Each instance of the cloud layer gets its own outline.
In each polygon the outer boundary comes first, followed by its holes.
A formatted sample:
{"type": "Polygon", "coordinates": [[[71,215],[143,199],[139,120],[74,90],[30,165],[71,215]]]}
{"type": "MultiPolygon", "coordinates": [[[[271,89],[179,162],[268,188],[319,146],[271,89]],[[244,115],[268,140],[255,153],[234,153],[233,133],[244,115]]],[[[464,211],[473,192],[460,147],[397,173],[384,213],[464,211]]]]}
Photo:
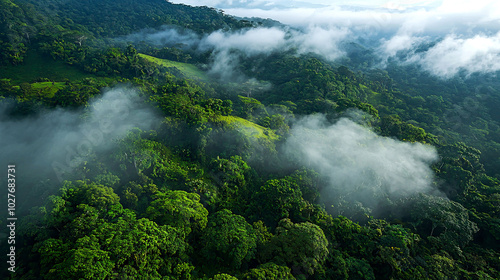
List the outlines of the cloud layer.
{"type": "Polygon", "coordinates": [[[426,70],[434,75],[446,78],[451,78],[462,71],[467,74],[478,73],[486,73],[495,72],[500,70],[500,32],[493,36],[477,35],[471,38],[461,38],[455,35],[448,36],[427,51],[422,54],[416,54],[410,57],[406,62],[412,62],[420,64],[426,70]]]}
{"type": "MultiPolygon", "coordinates": [[[[145,105],[135,90],[127,88],[115,88],[107,91],[101,97],[94,100],[85,112],[78,112],[61,109],[52,110],[35,116],[17,120],[10,117],[0,121],[0,144],[2,148],[1,162],[5,164],[14,164],[18,167],[20,176],[25,180],[33,182],[42,179],[51,178],[56,181],[63,181],[65,172],[70,172],[89,157],[93,152],[106,150],[114,146],[114,140],[124,137],[129,130],[134,127],[145,129],[151,128],[157,118],[153,109],[145,105]]],[[[7,109],[4,102],[0,111],[0,115],[4,115],[7,109]]]]}
{"type": "MultiPolygon", "coordinates": [[[[497,33],[500,28],[500,2],[491,0],[469,1],[465,0],[421,1],[416,0],[384,1],[345,1],[335,2],[318,0],[310,1],[222,0],[188,1],[175,1],[196,5],[209,5],[224,9],[227,14],[249,17],[271,18],[302,30],[283,42],[274,41],[275,47],[293,45],[301,52],[313,52],[321,55],[330,60],[334,60],[344,55],[344,51],[338,47],[342,42],[361,42],[367,47],[376,49],[379,57],[383,62],[402,53],[408,58],[401,63],[416,63],[431,74],[444,78],[449,78],[459,73],[489,73],[498,71],[500,67],[494,62],[500,55],[500,44],[497,33]],[[435,45],[421,54],[414,55],[415,50],[429,44],[435,45]]],[[[261,38],[269,43],[269,36],[265,36],[265,30],[259,30],[263,32],[261,38]]],[[[227,34],[217,39],[230,39],[227,34]]],[[[276,38],[284,39],[281,35],[276,38]]],[[[252,37],[258,37],[255,33],[252,37]]],[[[216,44],[214,39],[211,43],[216,44]]]]}
{"type": "Polygon", "coordinates": [[[201,43],[202,45],[211,46],[219,50],[237,49],[249,55],[273,52],[284,47],[286,43],[285,35],[286,35],[285,31],[277,28],[257,28],[255,29],[250,29],[234,33],[230,33],[219,31],[212,33],[205,37],[201,43]]]}
{"type": "Polygon", "coordinates": [[[170,26],[164,26],[160,31],[146,30],[129,35],[120,39],[121,41],[138,43],[142,41],[161,46],[177,46],[200,52],[212,51],[212,61],[208,72],[226,81],[239,81],[249,79],[242,76],[237,70],[241,57],[251,57],[259,55],[269,55],[277,51],[287,51],[293,48],[298,54],[315,53],[333,61],[345,55],[340,45],[350,34],[349,29],[331,27],[311,26],[300,30],[283,27],[260,27],[240,30],[235,32],[218,30],[202,37],[189,30],[183,30],[170,26]]]}
{"type": "Polygon", "coordinates": [[[190,48],[195,47],[199,44],[200,38],[196,33],[190,30],[177,28],[176,26],[171,26],[167,25],[162,27],[160,30],[148,29],[119,38],[119,40],[129,42],[137,42],[144,41],[154,45],[163,46],[175,46],[188,47],[190,48]]]}
{"type": "Polygon", "coordinates": [[[323,190],[327,198],[328,192],[335,193],[335,197],[345,197],[352,202],[361,202],[366,206],[375,207],[384,197],[399,198],[422,192],[432,192],[433,172],[429,166],[438,159],[437,151],[431,146],[415,143],[408,143],[377,135],[368,129],[346,118],[342,118],[332,125],[327,123],[325,116],[307,116],[293,126],[285,145],[287,153],[291,158],[316,170],[329,181],[329,186],[323,190]]]}

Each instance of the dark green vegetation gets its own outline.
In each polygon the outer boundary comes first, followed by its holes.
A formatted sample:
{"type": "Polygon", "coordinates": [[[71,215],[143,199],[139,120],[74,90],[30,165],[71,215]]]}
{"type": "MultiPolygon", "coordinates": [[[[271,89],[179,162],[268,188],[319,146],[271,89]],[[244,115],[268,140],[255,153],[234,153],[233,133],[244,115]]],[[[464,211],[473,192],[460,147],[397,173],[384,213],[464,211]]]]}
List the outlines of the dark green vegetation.
{"type": "MultiPolygon", "coordinates": [[[[343,66],[334,66],[314,56],[296,56],[292,51],[242,60],[241,72],[261,80],[270,81],[273,86],[265,93],[256,83],[222,84],[192,77],[200,75],[194,66],[177,62],[161,63],[138,53],[133,45],[123,48],[106,44],[108,38],[169,24],[190,28],[199,34],[221,29],[234,30],[251,26],[250,22],[241,22],[210,8],[193,8],[157,0],[125,1],[22,1],[0,0],[0,102],[12,106],[5,118],[23,120],[49,110],[60,109],[86,113],[92,98],[100,97],[104,88],[122,84],[135,88],[143,101],[162,112],[153,130],[132,129],[109,149],[92,151],[83,162],[61,175],[64,183],[53,173],[27,176],[22,185],[32,188],[18,194],[18,215],[16,272],[5,275],[11,279],[413,279],[498,279],[500,275],[500,161],[500,126],[498,82],[492,79],[457,79],[444,82],[418,73],[416,69],[389,67],[387,72],[376,70],[355,73],[343,66]],[[432,166],[436,187],[450,199],[424,194],[385,201],[383,210],[376,213],[351,211],[358,201],[323,200],[321,195],[329,187],[326,178],[302,163],[291,163],[280,148],[287,138],[295,115],[323,113],[331,123],[353,107],[365,112],[365,125],[382,135],[408,142],[419,142],[436,146],[441,159],[432,166]]],[[[194,62],[206,63],[206,59],[193,57],[194,62]]],[[[8,244],[2,238],[2,253],[8,244]]]]}

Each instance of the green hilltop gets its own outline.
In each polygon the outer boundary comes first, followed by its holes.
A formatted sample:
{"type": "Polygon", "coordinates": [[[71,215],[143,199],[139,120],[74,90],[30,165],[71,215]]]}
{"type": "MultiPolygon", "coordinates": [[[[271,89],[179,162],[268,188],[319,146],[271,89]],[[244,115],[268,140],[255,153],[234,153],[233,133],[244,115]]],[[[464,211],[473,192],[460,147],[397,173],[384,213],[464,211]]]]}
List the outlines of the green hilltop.
{"type": "Polygon", "coordinates": [[[173,67],[179,70],[183,74],[185,78],[203,81],[208,81],[210,80],[204,71],[201,70],[196,66],[192,64],[174,61],[166,59],[157,58],[149,55],[143,54],[138,54],[140,57],[157,64],[168,68],[173,67]]]}

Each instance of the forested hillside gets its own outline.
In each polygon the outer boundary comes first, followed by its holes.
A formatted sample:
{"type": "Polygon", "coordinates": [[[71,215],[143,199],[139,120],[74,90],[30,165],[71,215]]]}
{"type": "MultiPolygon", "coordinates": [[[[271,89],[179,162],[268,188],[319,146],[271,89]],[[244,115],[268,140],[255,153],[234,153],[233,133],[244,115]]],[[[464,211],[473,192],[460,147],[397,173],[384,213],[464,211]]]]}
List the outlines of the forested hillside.
{"type": "Polygon", "coordinates": [[[0,0],[0,136],[3,191],[0,198],[9,203],[2,215],[1,249],[4,257],[4,279],[347,279],[500,279],[500,82],[495,75],[460,75],[444,81],[414,66],[389,61],[383,69],[372,62],[377,60],[368,47],[356,46],[341,59],[328,59],[294,41],[299,31],[284,28],[271,20],[241,20],[209,7],[194,7],[157,0],[58,1],[0,0]],[[265,38],[278,38],[278,45],[265,38]]]}

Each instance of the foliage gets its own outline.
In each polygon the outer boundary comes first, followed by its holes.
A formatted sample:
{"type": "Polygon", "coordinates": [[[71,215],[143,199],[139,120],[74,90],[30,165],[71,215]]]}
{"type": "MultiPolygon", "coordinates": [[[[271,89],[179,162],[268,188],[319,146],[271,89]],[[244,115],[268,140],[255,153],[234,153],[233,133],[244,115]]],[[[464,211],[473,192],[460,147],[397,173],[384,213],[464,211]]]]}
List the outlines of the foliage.
{"type": "Polygon", "coordinates": [[[276,235],[270,240],[268,246],[262,251],[261,259],[293,267],[303,274],[310,275],[314,274],[315,270],[319,269],[325,260],[328,253],[328,242],[321,228],[308,222],[295,224],[288,219],[283,219],[278,225],[276,229],[276,235]]]}
{"type": "Polygon", "coordinates": [[[147,219],[136,219],[135,214],[121,207],[118,197],[111,188],[81,181],[73,183],[68,182],[63,189],[61,196],[53,198],[46,220],[51,229],[58,229],[51,233],[51,238],[38,241],[34,248],[41,258],[40,272],[48,279],[75,278],[123,279],[129,277],[137,277],[158,278],[162,275],[175,275],[178,267],[183,266],[182,258],[187,246],[181,229],[169,226],[160,226],[147,219]]]}
{"type": "Polygon", "coordinates": [[[442,198],[420,194],[411,205],[412,210],[410,215],[414,225],[422,236],[427,236],[433,242],[438,241],[442,247],[446,247],[451,253],[460,253],[460,248],[464,248],[473,238],[473,236],[478,230],[476,224],[470,221],[467,209],[458,203],[442,198]],[[430,228],[430,232],[424,232],[430,228]]]}
{"type": "Polygon", "coordinates": [[[291,269],[285,266],[279,266],[274,263],[270,262],[271,263],[265,263],[254,269],[252,269],[247,273],[245,275],[242,279],[247,280],[295,280],[296,278],[291,274],[291,269]]]}
{"type": "Polygon", "coordinates": [[[19,219],[18,239],[19,261],[15,279],[436,279],[496,279],[500,273],[500,211],[500,125],[498,81],[491,77],[460,77],[447,81],[438,80],[415,68],[388,63],[386,70],[361,68],[363,72],[356,72],[353,63],[372,59],[368,53],[351,58],[350,67],[333,64],[312,55],[299,55],[293,50],[249,57],[241,55],[238,70],[252,78],[243,83],[224,84],[209,80],[196,66],[208,62],[209,53],[193,53],[179,45],[160,48],[142,43],[133,45],[109,39],[168,24],[180,30],[186,28],[201,36],[215,30],[233,30],[252,27],[255,23],[233,18],[214,8],[179,5],[157,0],[54,1],[0,0],[0,100],[6,121],[35,117],[47,110],[70,109],[84,118],[80,110],[107,87],[126,82],[138,88],[144,105],[158,108],[161,117],[152,131],[133,129],[112,145],[96,152],[66,175],[70,181],[59,183],[30,174],[26,184],[35,194],[44,193],[33,209],[31,201],[21,206],[18,213],[30,213],[19,219]],[[434,193],[386,199],[378,212],[366,208],[362,219],[355,220],[329,214],[324,207],[331,205],[321,189],[327,179],[316,172],[287,161],[282,149],[297,115],[323,113],[330,122],[352,114],[352,108],[365,113],[358,115],[360,121],[379,134],[404,141],[425,143],[436,147],[441,159],[432,166],[435,176],[434,193]]]}
{"type": "Polygon", "coordinates": [[[202,244],[204,244],[201,254],[204,256],[207,263],[214,262],[219,266],[237,269],[244,265],[254,258],[257,242],[257,238],[253,227],[245,221],[243,217],[232,213],[231,211],[224,209],[213,214],[209,218],[207,227],[202,236],[202,244]]]}
{"type": "Polygon", "coordinates": [[[284,179],[274,179],[266,182],[258,191],[253,194],[252,199],[254,202],[251,207],[256,216],[262,219],[267,223],[275,226],[280,219],[289,218],[294,221],[305,221],[311,213],[311,207],[302,197],[302,193],[298,185],[290,180],[284,179]]]}
{"type": "Polygon", "coordinates": [[[199,201],[200,199],[199,195],[192,193],[187,193],[183,191],[170,191],[166,193],[158,193],[153,196],[153,200],[147,210],[146,215],[151,219],[161,225],[165,224],[180,228],[186,228],[187,235],[193,228],[201,232],[206,227],[208,212],[199,201]]]}

